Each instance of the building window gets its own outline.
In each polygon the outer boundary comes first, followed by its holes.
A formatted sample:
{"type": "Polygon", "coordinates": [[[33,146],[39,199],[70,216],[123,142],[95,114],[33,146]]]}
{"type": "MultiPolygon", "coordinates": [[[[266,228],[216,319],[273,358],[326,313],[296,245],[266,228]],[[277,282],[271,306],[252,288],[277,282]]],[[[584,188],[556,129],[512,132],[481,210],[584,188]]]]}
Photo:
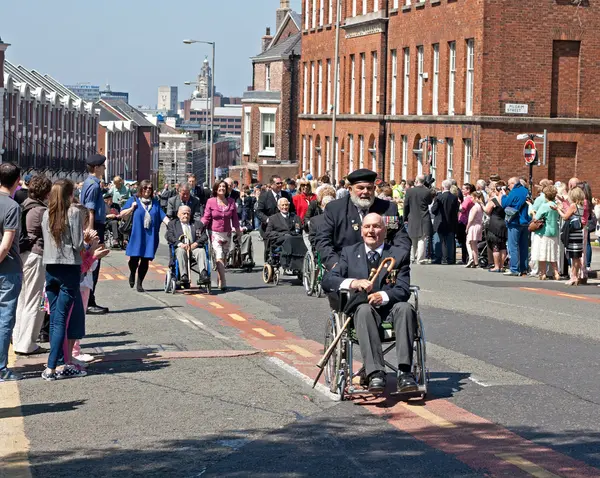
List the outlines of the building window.
{"type": "Polygon", "coordinates": [[[310,96],[310,113],[314,115],[315,109],[315,96],[314,98],[315,92],[315,66],[314,62],[311,62],[311,75],[310,96]]]}
{"type": "Polygon", "coordinates": [[[456,42],[449,42],[449,75],[448,98],[448,115],[455,115],[455,110],[454,106],[455,102],[455,87],[456,65],[456,42]]]}
{"type": "Polygon", "coordinates": [[[431,148],[430,153],[430,172],[433,178],[436,179],[437,161],[437,137],[429,137],[429,147],[431,148]]]}
{"type": "Polygon", "coordinates": [[[466,80],[466,115],[473,115],[473,105],[474,83],[474,40],[470,38],[467,42],[467,57],[466,80]]]}
{"type": "Polygon", "coordinates": [[[357,15],[357,1],[359,0],[352,0],[352,17],[356,17],[357,15]]]}
{"type": "Polygon", "coordinates": [[[328,24],[332,24],[333,20],[333,0],[329,0],[328,19],[328,24]]]}
{"type": "Polygon", "coordinates": [[[359,169],[365,168],[364,167],[364,137],[361,135],[359,135],[359,169]]]}
{"type": "Polygon", "coordinates": [[[361,77],[360,100],[360,113],[365,115],[365,106],[366,100],[365,96],[366,82],[366,67],[365,54],[362,52],[360,56],[361,60],[361,77]]]}
{"type": "Polygon", "coordinates": [[[399,0],[393,0],[393,9],[398,9],[399,5],[399,0]]]}
{"type": "Polygon", "coordinates": [[[379,11],[379,0],[374,0],[374,10],[372,11],[377,12],[379,11]]]}
{"type": "Polygon", "coordinates": [[[271,87],[271,79],[270,64],[265,64],[265,89],[266,91],[270,91],[271,87]]]}
{"type": "Polygon", "coordinates": [[[308,113],[308,67],[306,63],[304,63],[304,67],[303,92],[303,113],[306,114],[308,113]]]}
{"type": "Polygon", "coordinates": [[[335,99],[336,103],[335,108],[336,106],[336,114],[340,114],[340,103],[341,87],[340,66],[340,60],[338,56],[337,62],[337,66],[336,71],[337,75],[336,88],[336,97],[335,99]]]}
{"type": "Polygon", "coordinates": [[[325,0],[320,0],[319,20],[319,25],[321,28],[324,24],[324,8],[325,0]]]}
{"type": "MultiPolygon", "coordinates": [[[[335,140],[335,154],[334,163],[335,171],[335,175],[336,183],[339,179],[339,139],[336,135],[335,140]]],[[[328,174],[331,174],[331,170],[328,170],[328,174]]]]}
{"type": "Polygon", "coordinates": [[[261,109],[261,153],[269,153],[274,155],[275,151],[275,109],[265,109],[261,109]]]}
{"type": "Polygon", "coordinates": [[[439,51],[439,44],[435,44],[433,47],[433,81],[432,90],[433,88],[432,97],[432,115],[438,115],[439,91],[439,64],[440,60],[439,51]]]}
{"type": "Polygon", "coordinates": [[[349,153],[349,169],[348,174],[354,171],[354,138],[352,134],[351,133],[348,137],[349,153]]]}
{"type": "Polygon", "coordinates": [[[244,108],[244,150],[243,154],[250,154],[251,140],[251,108],[244,108]]]}
{"type": "Polygon", "coordinates": [[[471,172],[472,154],[472,150],[471,139],[464,139],[464,183],[471,183],[471,172]]]}
{"type": "Polygon", "coordinates": [[[351,65],[351,80],[350,103],[350,114],[355,114],[355,95],[356,91],[355,64],[355,55],[350,55],[351,65]]]}
{"type": "Polygon", "coordinates": [[[313,141],[313,137],[309,135],[309,154],[308,152],[309,158],[309,170],[312,172],[310,173],[314,172],[314,154],[313,141]]]}
{"type": "Polygon", "coordinates": [[[303,171],[307,171],[307,144],[306,136],[302,135],[302,169],[303,171]]]}
{"type": "Polygon", "coordinates": [[[446,158],[447,170],[446,177],[449,179],[453,177],[453,160],[454,150],[453,139],[451,138],[447,138],[446,141],[447,146],[446,151],[446,158]]]}
{"type": "Polygon", "coordinates": [[[317,0],[312,0],[312,27],[313,29],[316,28],[317,22],[317,0]]]}
{"type": "Polygon", "coordinates": [[[405,179],[406,181],[408,174],[408,136],[404,135],[402,137],[402,178],[400,179],[405,179]]]}
{"type": "Polygon", "coordinates": [[[397,101],[397,50],[391,50],[392,64],[392,69],[391,92],[391,108],[390,115],[396,115],[397,101]]]}
{"type": "Polygon", "coordinates": [[[423,97],[424,75],[424,50],[423,46],[417,46],[417,72],[418,76],[417,103],[417,115],[423,115],[423,97]]]}
{"type": "Polygon", "coordinates": [[[327,114],[331,113],[333,108],[332,104],[331,89],[332,84],[331,79],[331,60],[328,59],[327,62],[327,114]]]}
{"type": "Polygon", "coordinates": [[[319,115],[323,113],[322,102],[322,95],[323,89],[322,91],[323,83],[323,74],[322,61],[318,61],[318,80],[317,99],[318,105],[317,110],[319,115]]]}
{"type": "Polygon", "coordinates": [[[378,85],[377,62],[377,53],[373,51],[372,58],[372,65],[373,69],[372,76],[372,114],[377,114],[377,103],[378,85]]]}
{"type": "Polygon", "coordinates": [[[365,15],[366,15],[368,10],[367,7],[368,0],[362,0],[362,14],[365,15]]]}
{"type": "Polygon", "coordinates": [[[403,115],[409,115],[409,98],[410,76],[410,49],[405,47],[404,52],[404,70],[403,93],[403,115]]]}
{"type": "Polygon", "coordinates": [[[309,29],[309,25],[310,13],[309,15],[310,9],[310,0],[305,0],[305,26],[303,27],[307,30],[309,29]]]}
{"type": "Polygon", "coordinates": [[[326,170],[330,171],[331,161],[331,152],[330,137],[326,137],[326,170]]]}
{"type": "Polygon", "coordinates": [[[396,152],[395,141],[395,136],[394,134],[390,134],[390,166],[389,179],[390,181],[394,179],[395,179],[395,156],[396,152]]]}

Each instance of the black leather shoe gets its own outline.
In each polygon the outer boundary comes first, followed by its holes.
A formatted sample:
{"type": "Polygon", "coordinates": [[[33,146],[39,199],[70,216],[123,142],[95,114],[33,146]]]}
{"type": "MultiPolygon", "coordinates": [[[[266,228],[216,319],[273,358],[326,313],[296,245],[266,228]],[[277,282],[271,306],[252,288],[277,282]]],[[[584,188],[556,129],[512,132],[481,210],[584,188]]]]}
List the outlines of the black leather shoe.
{"type": "Polygon", "coordinates": [[[135,273],[131,274],[130,273],[129,280],[129,284],[131,288],[133,288],[135,284],[135,273]]]}
{"type": "Polygon", "coordinates": [[[397,393],[409,393],[418,391],[418,386],[412,374],[408,373],[399,372],[397,378],[397,393]]]}
{"type": "Polygon", "coordinates": [[[189,283],[189,277],[185,274],[184,273],[181,277],[181,282],[188,283],[189,283]]]}
{"type": "Polygon", "coordinates": [[[110,309],[103,307],[102,307],[95,305],[96,306],[91,306],[87,308],[86,314],[93,315],[103,315],[108,313],[110,309]]]}
{"type": "Polygon", "coordinates": [[[369,377],[369,384],[368,389],[370,393],[375,394],[381,394],[385,391],[386,380],[384,372],[373,372],[369,377]]]}
{"type": "Polygon", "coordinates": [[[208,274],[206,270],[200,271],[198,283],[199,285],[202,284],[207,283],[209,279],[208,274]]]}

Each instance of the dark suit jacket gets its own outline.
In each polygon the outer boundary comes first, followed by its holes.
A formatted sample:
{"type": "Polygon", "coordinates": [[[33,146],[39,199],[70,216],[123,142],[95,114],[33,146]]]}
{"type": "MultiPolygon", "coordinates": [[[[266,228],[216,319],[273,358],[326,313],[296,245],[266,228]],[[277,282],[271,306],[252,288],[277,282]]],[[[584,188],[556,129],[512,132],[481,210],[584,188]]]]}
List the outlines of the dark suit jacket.
{"type": "MultiPolygon", "coordinates": [[[[339,255],[343,247],[353,245],[362,241],[361,230],[362,221],[358,210],[351,200],[350,194],[343,198],[330,202],[325,209],[323,215],[324,219],[322,225],[316,233],[315,240],[315,246],[321,257],[322,262],[328,270],[339,260],[339,255]]],[[[376,213],[384,216],[388,223],[388,233],[386,242],[396,245],[402,244],[406,238],[410,244],[405,232],[398,213],[398,208],[396,203],[376,198],[368,213],[376,213]]]]}
{"type": "MultiPolygon", "coordinates": [[[[262,192],[257,202],[256,215],[259,219],[261,223],[261,229],[264,233],[267,228],[267,221],[271,215],[272,216],[279,212],[276,199],[271,190],[267,190],[262,192]]],[[[281,197],[287,198],[290,203],[290,213],[295,213],[295,208],[291,197],[287,191],[281,190],[281,197]]]]}
{"type": "Polygon", "coordinates": [[[404,202],[404,220],[408,222],[408,233],[409,237],[413,238],[431,235],[433,231],[429,206],[433,199],[433,194],[431,190],[423,186],[417,186],[406,191],[404,202]]]}
{"type": "Polygon", "coordinates": [[[434,220],[433,227],[434,231],[443,234],[456,233],[458,225],[458,220],[459,202],[457,197],[448,191],[445,191],[437,196],[434,201],[431,211],[434,216],[434,220]]]}
{"type": "MultiPolygon", "coordinates": [[[[180,220],[176,219],[169,222],[167,226],[167,231],[165,237],[169,245],[176,246],[181,242],[179,239],[183,234],[183,228],[180,220]]],[[[208,237],[206,231],[203,226],[198,227],[194,224],[190,223],[192,238],[193,236],[198,247],[203,247],[208,241],[208,237]]]]}
{"type": "MultiPolygon", "coordinates": [[[[382,318],[386,317],[394,305],[399,302],[406,302],[410,297],[410,241],[406,240],[402,245],[396,246],[385,244],[381,260],[392,256],[396,261],[394,269],[398,271],[395,283],[386,283],[386,275],[382,271],[378,276],[373,288],[372,292],[385,291],[389,297],[389,301],[386,305],[379,308],[379,312],[382,318]]],[[[368,279],[370,273],[368,265],[365,245],[363,241],[354,245],[345,247],[341,251],[339,263],[324,275],[322,283],[323,289],[328,292],[337,292],[345,279],[368,279]]]]}
{"type": "MultiPolygon", "coordinates": [[[[178,195],[172,197],[168,200],[167,207],[167,216],[171,219],[176,219],[177,217],[178,210],[182,203],[180,196],[178,195]]],[[[190,195],[190,199],[186,205],[187,205],[191,208],[193,221],[198,221],[202,218],[203,212],[199,199],[195,197],[190,195]]]]}
{"type": "Polygon", "coordinates": [[[296,233],[296,227],[300,225],[301,219],[294,214],[288,214],[287,221],[280,212],[271,216],[268,223],[265,236],[271,245],[279,245],[284,239],[285,235],[294,234],[296,233]]]}

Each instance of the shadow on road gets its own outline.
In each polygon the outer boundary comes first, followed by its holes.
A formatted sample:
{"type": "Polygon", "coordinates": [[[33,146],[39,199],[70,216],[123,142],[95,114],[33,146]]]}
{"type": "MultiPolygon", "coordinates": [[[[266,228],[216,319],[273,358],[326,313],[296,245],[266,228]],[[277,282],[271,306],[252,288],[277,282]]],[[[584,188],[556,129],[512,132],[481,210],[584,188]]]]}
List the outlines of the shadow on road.
{"type": "Polygon", "coordinates": [[[55,413],[75,410],[86,404],[86,400],[75,400],[77,401],[50,403],[42,403],[23,405],[15,407],[5,408],[0,408],[0,420],[7,418],[18,417],[22,416],[25,417],[47,413],[55,413]]]}
{"type": "Polygon", "coordinates": [[[122,337],[130,335],[132,335],[132,333],[128,331],[123,331],[119,332],[108,332],[104,333],[86,334],[85,338],[87,339],[91,338],[95,338],[116,337],[122,337]]]}
{"type": "MultiPolygon", "coordinates": [[[[126,309],[111,310],[111,314],[126,314],[140,312],[146,312],[157,311],[167,309],[176,309],[182,306],[173,305],[171,306],[156,306],[138,307],[134,308],[126,309]]],[[[161,289],[156,291],[162,291],[161,289]]]]}

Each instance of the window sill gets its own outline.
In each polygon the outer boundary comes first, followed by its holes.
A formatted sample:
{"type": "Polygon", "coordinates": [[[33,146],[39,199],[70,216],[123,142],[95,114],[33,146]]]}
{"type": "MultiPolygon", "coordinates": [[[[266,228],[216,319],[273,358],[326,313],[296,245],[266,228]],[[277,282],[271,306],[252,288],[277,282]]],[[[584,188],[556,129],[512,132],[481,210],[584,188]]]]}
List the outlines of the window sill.
{"type": "Polygon", "coordinates": [[[441,4],[441,0],[431,0],[431,5],[434,6],[439,5],[441,4]]]}
{"type": "Polygon", "coordinates": [[[422,1],[415,4],[415,9],[420,9],[425,7],[425,1],[422,1]]]}
{"type": "Polygon", "coordinates": [[[250,155],[250,151],[245,151],[241,154],[244,156],[248,156],[250,155]]]}
{"type": "Polygon", "coordinates": [[[409,12],[411,9],[411,5],[406,5],[402,6],[402,12],[409,12]]]}
{"type": "Polygon", "coordinates": [[[276,154],[274,150],[263,150],[258,153],[258,156],[263,157],[276,157],[276,154]]]}
{"type": "Polygon", "coordinates": [[[397,15],[399,13],[399,9],[398,8],[394,8],[390,10],[389,13],[390,16],[395,15],[397,15]]]}

